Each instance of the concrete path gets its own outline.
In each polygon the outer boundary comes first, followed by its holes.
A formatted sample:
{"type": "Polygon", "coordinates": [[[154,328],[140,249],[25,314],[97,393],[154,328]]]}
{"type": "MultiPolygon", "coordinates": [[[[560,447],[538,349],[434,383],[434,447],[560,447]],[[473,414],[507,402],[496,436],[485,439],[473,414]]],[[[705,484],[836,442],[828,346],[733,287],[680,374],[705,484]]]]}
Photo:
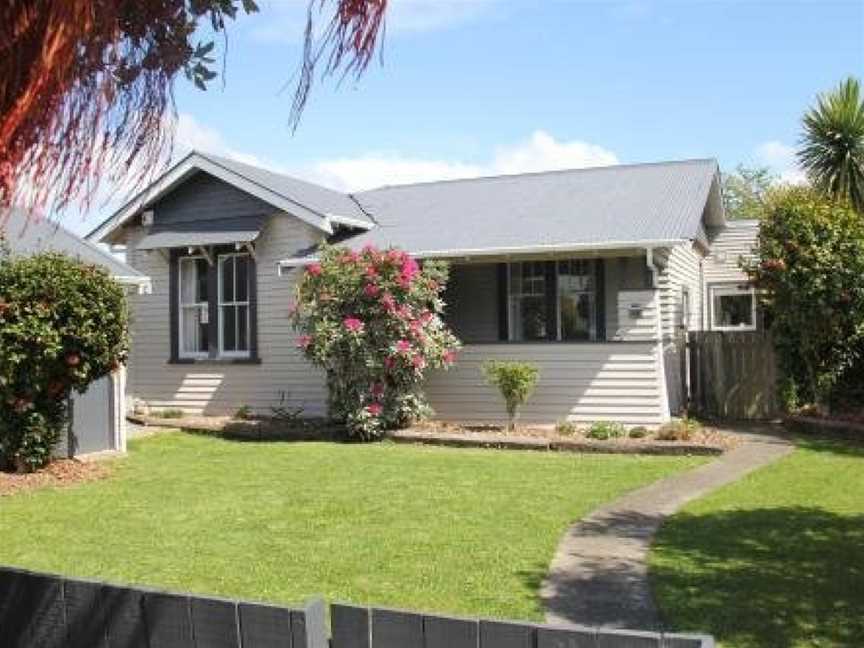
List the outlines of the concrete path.
{"type": "Polygon", "coordinates": [[[560,543],[541,589],[541,597],[547,610],[546,622],[558,624],[577,624],[646,630],[663,630],[648,582],[646,559],[653,537],[665,517],[675,512],[688,502],[770,463],[791,452],[794,446],[788,439],[769,432],[736,432],[743,440],[739,446],[710,463],[688,472],[670,477],[633,492],[597,510],[571,527],[560,543]]]}

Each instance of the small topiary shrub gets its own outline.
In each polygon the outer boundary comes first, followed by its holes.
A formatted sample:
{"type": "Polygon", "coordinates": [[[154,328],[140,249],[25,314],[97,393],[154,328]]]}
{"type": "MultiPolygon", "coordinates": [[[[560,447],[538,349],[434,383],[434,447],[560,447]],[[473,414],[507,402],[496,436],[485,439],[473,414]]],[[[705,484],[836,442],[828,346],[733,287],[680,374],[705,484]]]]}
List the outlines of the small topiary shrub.
{"type": "Polygon", "coordinates": [[[643,438],[647,436],[649,432],[647,428],[643,426],[637,426],[630,429],[628,433],[628,437],[632,439],[639,439],[643,438]]]}
{"type": "Polygon", "coordinates": [[[578,428],[577,424],[571,421],[564,420],[556,423],[555,430],[557,434],[564,436],[572,436],[578,433],[578,428]]]}
{"type": "Polygon", "coordinates": [[[692,439],[694,434],[701,429],[701,425],[698,421],[688,418],[683,418],[679,419],[675,419],[659,428],[656,437],[660,441],[688,441],[692,439]]]}
{"type": "Polygon", "coordinates": [[[482,369],[488,383],[493,386],[497,387],[504,400],[508,418],[508,429],[515,430],[519,413],[519,408],[526,402],[533,392],[539,379],[539,369],[534,365],[529,363],[510,361],[489,361],[484,364],[482,369]]]}
{"type": "Polygon", "coordinates": [[[625,436],[626,431],[623,425],[617,422],[599,421],[591,425],[586,435],[589,438],[597,440],[607,440],[615,438],[619,438],[625,436]]]}
{"type": "Polygon", "coordinates": [[[11,256],[0,251],[0,467],[32,470],[46,464],[67,423],[69,395],[72,390],[84,392],[90,383],[114,371],[125,360],[128,349],[127,309],[124,291],[104,269],[55,253],[40,254],[29,257],[11,256]]]}

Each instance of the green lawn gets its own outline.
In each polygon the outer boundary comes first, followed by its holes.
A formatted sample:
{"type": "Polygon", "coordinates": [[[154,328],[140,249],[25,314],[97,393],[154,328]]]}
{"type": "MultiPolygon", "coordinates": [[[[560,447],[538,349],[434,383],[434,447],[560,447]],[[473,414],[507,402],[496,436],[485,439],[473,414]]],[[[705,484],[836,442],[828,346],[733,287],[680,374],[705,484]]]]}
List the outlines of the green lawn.
{"type": "Polygon", "coordinates": [[[792,455],[689,506],[663,526],[651,556],[651,570],[661,608],[670,627],[712,632],[725,647],[748,648],[815,646],[864,646],[864,448],[839,443],[804,441],[792,455]]]}
{"type": "Polygon", "coordinates": [[[569,523],[621,493],[700,463],[700,459],[584,455],[399,446],[387,443],[360,445],[321,443],[242,443],[208,437],[171,433],[130,443],[130,457],[118,461],[113,478],[62,490],[47,490],[0,499],[0,562],[72,575],[293,604],[317,593],[330,599],[489,616],[540,619],[536,591],[562,532],[569,523]]]}

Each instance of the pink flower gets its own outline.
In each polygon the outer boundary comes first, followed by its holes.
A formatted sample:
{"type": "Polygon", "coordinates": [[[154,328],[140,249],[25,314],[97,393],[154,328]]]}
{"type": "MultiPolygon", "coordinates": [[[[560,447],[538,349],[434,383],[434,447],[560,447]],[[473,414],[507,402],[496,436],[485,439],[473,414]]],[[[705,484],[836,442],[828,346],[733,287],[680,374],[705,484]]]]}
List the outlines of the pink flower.
{"type": "Polygon", "coordinates": [[[382,305],[386,312],[391,313],[395,312],[396,308],[396,304],[393,295],[387,292],[382,294],[380,301],[382,305]]]}
{"type": "Polygon", "coordinates": [[[354,263],[358,261],[359,257],[355,251],[351,250],[347,250],[344,254],[342,258],[343,263],[354,263]]]}
{"type": "Polygon", "coordinates": [[[372,403],[365,408],[370,415],[375,416],[380,416],[383,411],[383,406],[379,403],[372,403]]]}
{"type": "Polygon", "coordinates": [[[291,316],[295,315],[298,311],[298,305],[293,302],[289,304],[288,309],[288,315],[291,316]]]}
{"type": "Polygon", "coordinates": [[[321,275],[322,271],[322,266],[318,263],[314,263],[309,265],[306,269],[306,273],[311,276],[317,276],[321,275]]]}
{"type": "Polygon", "coordinates": [[[413,279],[419,273],[419,264],[411,257],[406,254],[403,258],[401,272],[402,277],[409,281],[413,279]]]}
{"type": "Polygon", "coordinates": [[[376,382],[371,386],[370,391],[372,395],[376,400],[381,398],[384,394],[385,389],[384,384],[380,382],[376,382]]]}
{"type": "Polygon", "coordinates": [[[405,305],[399,305],[395,310],[395,314],[401,319],[411,319],[411,311],[409,307],[405,305]]]}
{"type": "Polygon", "coordinates": [[[312,337],[309,335],[301,335],[298,339],[297,346],[304,349],[308,348],[312,341],[312,337]]]}
{"type": "Polygon", "coordinates": [[[380,276],[377,270],[374,266],[370,265],[366,267],[365,273],[368,279],[376,279],[380,276]]]}
{"type": "Polygon", "coordinates": [[[371,256],[377,255],[378,249],[374,246],[370,244],[366,244],[361,250],[364,255],[371,256]]]}
{"type": "Polygon", "coordinates": [[[393,263],[402,263],[405,256],[405,253],[400,250],[396,249],[389,249],[386,254],[386,259],[393,263]]]}
{"type": "Polygon", "coordinates": [[[383,361],[383,364],[386,370],[391,370],[394,368],[396,361],[393,356],[386,356],[383,361]]]}
{"type": "Polygon", "coordinates": [[[426,360],[423,356],[419,354],[415,354],[412,358],[412,362],[413,366],[417,369],[421,369],[425,368],[426,364],[426,360]]]}
{"type": "Polygon", "coordinates": [[[396,344],[397,352],[406,353],[411,350],[411,345],[409,341],[404,339],[400,339],[396,344]]]}
{"type": "Polygon", "coordinates": [[[348,331],[353,332],[361,332],[364,328],[364,323],[359,319],[355,317],[348,317],[343,320],[343,324],[348,331]]]}
{"type": "Polygon", "coordinates": [[[420,322],[424,325],[429,324],[432,320],[434,316],[432,312],[427,310],[424,310],[419,317],[420,322]]]}
{"type": "Polygon", "coordinates": [[[373,283],[369,283],[364,286],[364,294],[368,297],[373,298],[379,295],[382,289],[378,285],[373,283]]]}
{"type": "Polygon", "coordinates": [[[444,352],[442,356],[442,360],[447,364],[453,364],[456,359],[456,351],[451,349],[444,352]]]}
{"type": "Polygon", "coordinates": [[[409,328],[412,333],[418,333],[422,331],[423,324],[420,320],[414,319],[416,320],[411,320],[409,324],[409,328]]]}

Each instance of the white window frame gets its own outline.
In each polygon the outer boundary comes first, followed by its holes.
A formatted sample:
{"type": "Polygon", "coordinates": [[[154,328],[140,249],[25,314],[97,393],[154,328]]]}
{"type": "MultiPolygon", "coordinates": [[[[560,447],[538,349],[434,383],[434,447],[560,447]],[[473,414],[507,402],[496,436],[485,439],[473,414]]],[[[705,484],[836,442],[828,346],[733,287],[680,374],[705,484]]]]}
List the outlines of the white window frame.
{"type": "Polygon", "coordinates": [[[710,312],[710,325],[711,330],[720,331],[753,331],[757,330],[757,317],[758,313],[757,304],[757,295],[754,286],[747,284],[727,283],[709,285],[708,289],[710,312]],[[725,296],[741,296],[748,295],[751,297],[751,324],[735,326],[716,324],[715,318],[717,311],[715,304],[715,298],[725,296]]]}
{"type": "Polygon", "coordinates": [[[250,293],[251,279],[249,275],[252,266],[247,262],[247,301],[237,301],[236,263],[234,269],[233,277],[234,285],[234,301],[228,302],[223,302],[223,260],[227,258],[242,257],[249,259],[251,255],[247,252],[235,252],[217,255],[217,313],[218,347],[220,357],[229,358],[251,358],[251,297],[250,293]],[[224,323],[223,310],[224,306],[246,306],[246,317],[247,351],[225,351],[223,342],[224,334],[224,323]]]}
{"type": "Polygon", "coordinates": [[[206,310],[209,319],[209,302],[197,302],[183,303],[183,265],[191,263],[193,267],[197,268],[197,260],[207,260],[203,255],[196,255],[194,256],[183,256],[178,259],[178,288],[177,292],[178,306],[178,328],[177,335],[178,357],[186,359],[196,359],[207,358],[210,350],[192,352],[184,350],[184,341],[183,337],[184,325],[184,314],[186,309],[196,307],[201,310],[206,310]]]}
{"type": "Polygon", "coordinates": [[[692,317],[692,300],[690,288],[689,286],[682,286],[681,297],[682,301],[681,312],[681,327],[689,331],[690,329],[692,317]]]}

